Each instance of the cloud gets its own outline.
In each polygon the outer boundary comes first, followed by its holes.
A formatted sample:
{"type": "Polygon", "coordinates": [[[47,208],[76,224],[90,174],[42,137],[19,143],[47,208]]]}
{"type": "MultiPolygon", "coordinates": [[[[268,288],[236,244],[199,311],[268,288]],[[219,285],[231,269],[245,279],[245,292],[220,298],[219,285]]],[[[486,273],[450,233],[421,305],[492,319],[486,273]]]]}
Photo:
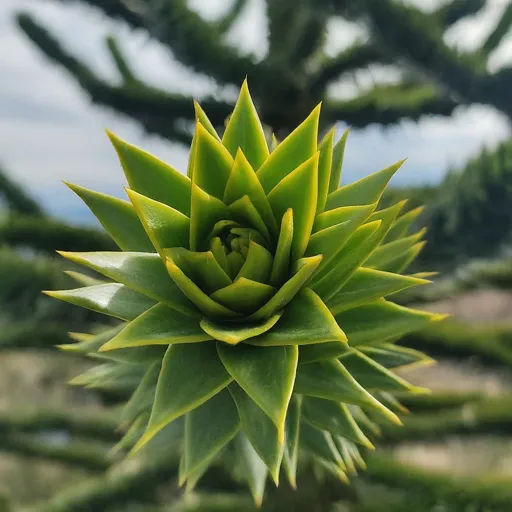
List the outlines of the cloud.
{"type": "MultiPolygon", "coordinates": [[[[62,69],[49,64],[18,30],[12,19],[16,10],[27,9],[50,27],[70,50],[82,56],[95,69],[115,81],[117,77],[104,46],[104,36],[115,31],[139,73],[156,85],[200,97],[211,91],[219,92],[212,80],[193,74],[157,45],[147,41],[141,33],[130,33],[127,28],[107,20],[98,13],[80,6],[65,8],[58,2],[35,3],[29,0],[2,0],[0,7],[0,150],[0,161],[53,213],[69,219],[90,219],[83,216],[84,207],[59,181],[63,179],[122,197],[124,180],[114,153],[103,131],[106,126],[122,137],[151,151],[183,172],[186,168],[187,152],[183,147],[144,135],[136,123],[124,117],[90,105],[85,95],[62,69]]],[[[387,129],[375,126],[352,133],[346,156],[345,181],[351,181],[408,156],[408,163],[395,179],[395,183],[439,182],[449,165],[459,165],[479,151],[482,145],[492,146],[509,136],[509,130],[504,117],[488,108],[475,106],[469,109],[458,109],[452,119],[434,118],[425,120],[418,124],[406,123],[387,129]]],[[[229,35],[230,41],[245,50],[262,56],[266,47],[262,44],[265,27],[264,12],[260,0],[251,0],[242,19],[229,35]]],[[[347,25],[343,28],[333,22],[329,28],[332,54],[352,39],[355,29],[347,25]]],[[[212,1],[206,15],[212,17],[224,0],[212,1]]],[[[511,60],[511,47],[501,58],[511,60]]],[[[193,4],[204,7],[205,3],[193,0],[193,4]]],[[[493,0],[495,8],[501,0],[493,0]]]]}

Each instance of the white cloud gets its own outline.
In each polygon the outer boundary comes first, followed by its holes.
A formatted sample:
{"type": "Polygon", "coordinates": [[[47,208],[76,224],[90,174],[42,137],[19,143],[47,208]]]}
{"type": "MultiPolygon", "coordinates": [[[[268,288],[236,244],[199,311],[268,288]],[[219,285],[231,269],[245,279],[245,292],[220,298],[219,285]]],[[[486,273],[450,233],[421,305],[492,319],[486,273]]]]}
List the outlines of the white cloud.
{"type": "MultiPolygon", "coordinates": [[[[174,91],[185,92],[199,97],[215,89],[212,80],[195,75],[178,63],[163,49],[149,42],[139,33],[134,34],[89,9],[82,7],[65,8],[58,2],[33,2],[29,0],[1,0],[0,12],[0,161],[54,213],[73,218],[82,210],[81,204],[59,181],[63,179],[117,195],[122,195],[123,176],[102,128],[108,127],[124,138],[140,145],[184,171],[188,153],[183,147],[145,136],[135,123],[99,108],[91,107],[86,97],[62,69],[49,64],[18,30],[12,19],[16,11],[26,8],[54,30],[63,43],[106,76],[117,79],[104,47],[103,38],[112,31],[116,33],[139,72],[153,83],[174,91]]],[[[452,119],[434,118],[425,120],[418,124],[407,123],[388,129],[374,126],[352,133],[347,151],[345,178],[350,181],[407,156],[410,160],[395,181],[404,183],[440,181],[448,165],[463,163],[468,157],[477,153],[482,145],[493,145],[510,134],[504,117],[485,107],[474,107],[470,109],[458,109],[452,119]]],[[[264,42],[265,19],[260,0],[251,0],[242,19],[229,35],[230,42],[261,56],[266,48],[264,42]]],[[[355,33],[352,27],[333,22],[329,28],[330,53],[346,45],[355,33]]],[[[494,20],[492,12],[482,21],[453,31],[452,42],[467,36],[469,27],[485,34],[486,27],[494,20]]],[[[500,51],[501,61],[512,60],[512,48],[508,42],[506,49],[500,51]]],[[[213,16],[223,0],[211,0],[208,16],[213,16]]],[[[493,0],[493,8],[496,12],[504,0],[493,0]]],[[[194,4],[204,9],[205,3],[194,0],[194,4]]]]}

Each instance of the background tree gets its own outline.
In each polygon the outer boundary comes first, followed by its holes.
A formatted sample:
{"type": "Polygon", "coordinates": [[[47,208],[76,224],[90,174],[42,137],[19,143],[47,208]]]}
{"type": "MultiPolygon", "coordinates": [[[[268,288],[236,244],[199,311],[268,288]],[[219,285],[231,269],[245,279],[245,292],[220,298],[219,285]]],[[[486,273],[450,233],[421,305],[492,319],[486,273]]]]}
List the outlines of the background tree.
{"type": "MultiPolygon", "coordinates": [[[[357,3],[344,0],[265,0],[268,23],[268,51],[261,60],[228,44],[226,36],[244,10],[247,0],[233,0],[227,11],[213,22],[206,21],[183,0],[60,0],[64,4],[81,3],[99,11],[109,18],[120,21],[133,30],[141,31],[158,43],[183,65],[197,73],[212,78],[219,87],[238,86],[247,74],[263,120],[280,138],[295,127],[319,101],[323,101],[323,126],[342,121],[359,128],[372,123],[391,124],[406,119],[416,120],[426,115],[450,115],[457,105],[475,103],[493,104],[511,118],[512,107],[507,90],[512,89],[512,69],[506,68],[494,73],[487,71],[488,57],[500,44],[512,24],[512,6],[507,7],[502,18],[478,51],[462,54],[443,43],[444,33],[459,21],[480,11],[486,4],[485,0],[452,0],[433,12],[426,12],[394,0],[365,0],[357,3]],[[396,83],[377,83],[349,99],[340,99],[330,93],[340,81],[368,69],[375,63],[395,72],[396,83]],[[327,23],[337,16],[356,23],[367,33],[332,58],[326,52],[327,23]]],[[[79,56],[72,53],[28,12],[18,16],[19,27],[47,57],[67,70],[94,103],[113,109],[138,121],[146,131],[189,144],[194,116],[191,97],[152,86],[141,77],[126,57],[117,40],[110,36],[105,43],[120,77],[117,83],[104,78],[79,56]]],[[[212,97],[200,98],[215,126],[222,126],[232,107],[231,102],[212,97]]]]}

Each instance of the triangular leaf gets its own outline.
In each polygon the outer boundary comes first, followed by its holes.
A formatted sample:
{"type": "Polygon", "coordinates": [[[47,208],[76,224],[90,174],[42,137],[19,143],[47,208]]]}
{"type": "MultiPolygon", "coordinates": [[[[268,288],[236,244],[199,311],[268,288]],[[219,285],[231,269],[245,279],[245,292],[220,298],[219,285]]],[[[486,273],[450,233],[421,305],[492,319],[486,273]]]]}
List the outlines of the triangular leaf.
{"type": "Polygon", "coordinates": [[[237,275],[237,279],[244,278],[263,283],[267,283],[272,267],[272,256],[269,251],[260,245],[254,242],[250,242],[248,252],[244,263],[237,275]]]}
{"type": "Polygon", "coordinates": [[[134,448],[135,452],[149,441],[168,424],[204,403],[226,387],[233,380],[224,368],[218,357],[215,342],[189,345],[170,345],[164,357],[156,391],[155,399],[147,431],[134,448]]]}
{"type": "Polygon", "coordinates": [[[302,397],[298,395],[293,395],[288,408],[285,426],[285,445],[283,463],[287,477],[292,488],[296,489],[296,477],[298,461],[299,451],[300,425],[302,397]]]}
{"type": "Polygon", "coordinates": [[[403,379],[359,351],[353,351],[341,356],[340,361],[359,383],[367,389],[375,390],[390,391],[421,392],[420,388],[413,386],[403,379]]]}
{"type": "Polygon", "coordinates": [[[284,451],[284,443],[279,442],[278,437],[278,431],[275,425],[263,411],[259,406],[255,404],[243,390],[237,384],[233,383],[228,388],[234,398],[238,411],[241,423],[242,430],[257,453],[261,458],[267,467],[276,485],[279,483],[279,473],[284,451]]]}
{"type": "Polygon", "coordinates": [[[284,442],[286,414],[293,390],[298,359],[298,350],[297,346],[281,347],[274,347],[262,349],[246,345],[239,345],[234,348],[220,342],[217,346],[220,359],[230,374],[255,403],[265,412],[278,428],[278,438],[280,443],[284,442]]]}
{"type": "Polygon", "coordinates": [[[424,208],[425,207],[421,206],[416,208],[405,213],[398,218],[388,232],[384,241],[388,243],[398,239],[406,235],[410,227],[419,215],[423,212],[424,208]]]}
{"type": "Polygon", "coordinates": [[[259,346],[276,346],[299,345],[321,343],[328,341],[346,342],[346,336],[339,327],[329,310],[315,292],[307,288],[300,291],[286,307],[280,320],[273,329],[258,337],[250,340],[248,343],[259,346]]]}
{"type": "Polygon", "coordinates": [[[161,254],[163,249],[173,247],[188,247],[189,243],[190,223],[190,219],[179,211],[162,203],[153,200],[129,189],[126,191],[139,217],[141,223],[156,250],[161,254]]]}
{"type": "Polygon", "coordinates": [[[122,140],[110,132],[107,133],[117,153],[131,189],[154,200],[168,205],[188,216],[190,215],[190,206],[191,184],[190,179],[152,155],[122,140]]]}
{"type": "Polygon", "coordinates": [[[236,448],[236,456],[242,467],[243,473],[247,481],[256,506],[261,506],[268,474],[268,468],[253,447],[251,443],[245,435],[240,434],[235,438],[236,448]]]}
{"type": "Polygon", "coordinates": [[[198,122],[196,126],[195,143],[195,150],[193,176],[193,183],[208,194],[221,200],[223,199],[226,186],[233,163],[233,159],[227,150],[220,141],[213,136],[198,122]]]}
{"type": "Polygon", "coordinates": [[[327,133],[319,144],[318,149],[320,153],[318,169],[318,198],[316,212],[317,215],[324,211],[328,193],[330,176],[333,157],[333,142],[335,131],[335,126],[333,126],[327,133]]]}
{"type": "Polygon", "coordinates": [[[120,423],[130,423],[136,420],[141,415],[145,413],[150,413],[154,400],[157,382],[161,367],[161,362],[157,361],[148,368],[144,376],[136,390],[132,395],[130,399],[123,408],[120,418],[120,423]]]}
{"type": "Polygon", "coordinates": [[[335,360],[326,360],[312,363],[299,365],[296,380],[295,392],[304,395],[357,405],[374,409],[395,423],[401,424],[399,418],[393,413],[387,409],[379,402],[366,390],[362,387],[339,361],[335,360]]]}
{"type": "Polygon", "coordinates": [[[151,345],[168,345],[176,343],[196,343],[213,339],[201,329],[197,318],[185,315],[162,304],[157,304],[128,324],[122,331],[101,347],[99,351],[106,351],[118,349],[151,345]]]}
{"type": "Polygon", "coordinates": [[[217,222],[230,219],[229,211],[226,205],[220,200],[215,197],[208,194],[194,184],[192,188],[192,197],[190,227],[190,249],[193,251],[201,250],[206,245],[206,241],[208,236],[217,222]]]}
{"type": "Polygon", "coordinates": [[[348,136],[350,132],[350,128],[347,128],[337,143],[335,144],[333,152],[331,174],[329,184],[329,193],[336,191],[340,185],[344,158],[345,149],[348,136]]]}
{"type": "Polygon", "coordinates": [[[327,304],[333,315],[367,303],[390,294],[398,292],[411,287],[429,283],[429,281],[408,276],[405,276],[362,267],[356,270],[340,291],[333,296],[327,303],[327,304]]]}
{"type": "Polygon", "coordinates": [[[155,301],[146,296],[129,289],[121,284],[113,283],[111,284],[99,285],[69,290],[57,291],[45,291],[44,293],[50,296],[81,307],[123,320],[132,320],[150,308],[155,305],[155,301]]]}
{"type": "Polygon", "coordinates": [[[353,221],[356,223],[361,224],[366,221],[375,210],[377,206],[377,202],[369,205],[352,206],[342,207],[327,211],[316,216],[313,230],[313,234],[328,228],[348,221],[353,221]]]}
{"type": "Polygon", "coordinates": [[[218,140],[220,141],[220,138],[211,122],[202,108],[198,102],[194,100],[194,105],[195,117],[208,132],[218,140]]]}
{"type": "Polygon", "coordinates": [[[239,429],[239,421],[238,412],[230,393],[225,388],[202,405],[187,413],[185,421],[184,454],[184,477],[200,468],[209,465],[214,458],[235,436],[239,429]]]}
{"type": "Polygon", "coordinates": [[[210,297],[215,301],[224,306],[234,311],[246,314],[251,314],[262,306],[276,293],[276,289],[268,285],[242,277],[237,279],[234,283],[213,293],[210,297]]]}
{"type": "Polygon", "coordinates": [[[231,203],[228,207],[232,218],[242,225],[246,225],[253,228],[259,232],[265,240],[269,240],[270,237],[269,232],[265,223],[257,210],[250,200],[248,194],[231,203]]]}
{"type": "Polygon", "coordinates": [[[295,272],[289,280],[285,282],[273,297],[263,306],[248,318],[251,320],[256,320],[265,318],[273,314],[277,311],[283,308],[290,302],[300,289],[306,285],[312,275],[318,267],[322,259],[321,255],[308,258],[304,258],[295,263],[295,272]]]}
{"type": "Polygon", "coordinates": [[[281,316],[281,312],[259,321],[238,323],[234,322],[228,322],[220,323],[207,318],[201,319],[200,326],[204,331],[215,339],[231,345],[236,345],[244,341],[262,334],[273,328],[281,316]]]}
{"type": "Polygon", "coordinates": [[[391,369],[401,368],[405,367],[429,365],[434,363],[435,361],[420,351],[396,345],[397,344],[378,344],[380,345],[364,347],[363,345],[359,350],[378,363],[386,368],[391,369]]]}
{"type": "Polygon", "coordinates": [[[166,260],[166,267],[169,274],[176,284],[191,301],[205,314],[212,317],[222,319],[231,319],[240,317],[240,314],[230,310],[216,302],[207,295],[177,266],[169,255],[166,260]]]}
{"type": "Polygon", "coordinates": [[[276,219],[280,222],[286,212],[290,207],[294,212],[294,233],[291,251],[292,261],[301,258],[307,246],[314,222],[318,195],[318,170],[319,152],[315,154],[280,181],[270,193],[268,198],[276,219]]]}
{"type": "Polygon", "coordinates": [[[326,209],[329,210],[344,206],[355,206],[375,203],[380,199],[389,181],[406,160],[402,161],[353,183],[341,187],[330,194],[327,199],[326,209]]]}
{"type": "Polygon", "coordinates": [[[142,226],[135,210],[131,204],[126,201],[97,192],[72,184],[66,183],[66,185],[78,195],[87,205],[100,222],[104,228],[114,241],[122,250],[128,251],[154,252],[154,248],[142,226]]]}
{"type": "Polygon", "coordinates": [[[325,399],[310,397],[306,397],[303,401],[303,414],[304,420],[316,427],[334,434],[343,436],[370,449],[374,449],[373,445],[360,428],[345,404],[325,399]]]}
{"type": "Polygon", "coordinates": [[[123,284],[132,289],[160,302],[164,302],[172,308],[186,314],[197,315],[197,310],[171,279],[161,259],[157,254],[122,252],[102,252],[78,253],[58,252],[63,256],[79,264],[87,266],[113,280],[123,284]]]}
{"type": "Polygon", "coordinates": [[[279,286],[287,280],[291,264],[291,250],[293,238],[293,233],[294,229],[293,224],[293,211],[290,207],[285,213],[282,218],[280,231],[277,246],[274,257],[270,278],[270,283],[274,286],[279,286]]]}
{"type": "Polygon", "coordinates": [[[171,260],[195,283],[206,293],[209,294],[232,284],[231,279],[217,262],[212,252],[195,252],[179,247],[164,250],[165,256],[171,260]]]}
{"type": "Polygon", "coordinates": [[[336,341],[310,345],[301,345],[299,348],[299,364],[308,363],[329,359],[336,359],[349,350],[347,343],[336,341]]]}
{"type": "Polygon", "coordinates": [[[225,204],[230,205],[239,199],[247,195],[265,223],[270,233],[275,234],[277,231],[277,225],[271,208],[262,186],[255,172],[242,151],[238,150],[236,154],[233,166],[226,186],[223,200],[225,204]]]}
{"type": "Polygon", "coordinates": [[[264,189],[267,194],[290,173],[313,156],[317,150],[317,137],[320,112],[320,104],[312,112],[304,122],[300,125],[277,146],[257,172],[258,177],[264,189]]]}
{"type": "Polygon", "coordinates": [[[408,308],[391,303],[382,299],[335,315],[337,321],[348,337],[350,346],[354,347],[361,345],[382,343],[389,339],[396,339],[407,333],[423,328],[431,322],[444,319],[446,315],[438,315],[408,308]]]}
{"type": "Polygon", "coordinates": [[[244,152],[253,169],[258,170],[267,158],[269,153],[263,128],[260,121],[248,89],[246,79],[242,85],[239,96],[234,109],[227,124],[222,140],[223,144],[234,158],[239,148],[244,152]]]}

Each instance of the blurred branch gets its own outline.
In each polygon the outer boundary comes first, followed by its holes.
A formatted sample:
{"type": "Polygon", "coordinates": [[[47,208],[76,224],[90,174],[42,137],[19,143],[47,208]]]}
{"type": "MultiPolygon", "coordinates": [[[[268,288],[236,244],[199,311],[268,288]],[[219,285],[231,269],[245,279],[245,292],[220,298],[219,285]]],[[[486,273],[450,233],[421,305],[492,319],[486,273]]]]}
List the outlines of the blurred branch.
{"type": "Polygon", "coordinates": [[[417,333],[407,335],[400,340],[400,344],[406,346],[424,351],[434,357],[456,358],[459,362],[461,358],[477,360],[482,364],[492,367],[499,367],[512,370],[512,350],[508,347],[512,347],[512,326],[492,327],[485,327],[465,326],[452,321],[445,321],[438,325],[417,333]]]}
{"type": "Polygon", "coordinates": [[[451,410],[422,413],[403,418],[404,427],[400,428],[393,427],[389,429],[389,425],[381,425],[382,436],[378,441],[387,444],[396,444],[408,441],[417,441],[424,443],[431,441],[437,442],[451,436],[490,435],[508,436],[512,428],[512,399],[508,397],[499,397],[497,398],[486,398],[485,400],[473,403],[469,403],[451,410]]]}
{"type": "Polygon", "coordinates": [[[482,46],[481,51],[484,55],[488,55],[498,48],[498,47],[510,31],[512,24],[512,2],[509,2],[493,31],[491,32],[482,46]]]}
{"type": "Polygon", "coordinates": [[[487,0],[450,0],[435,11],[434,12],[434,16],[436,16],[444,28],[449,28],[464,18],[476,14],[485,7],[487,0]]]}
{"type": "Polygon", "coordinates": [[[449,115],[459,104],[449,99],[438,96],[434,88],[430,86],[406,87],[402,85],[393,85],[391,86],[377,86],[371,91],[363,93],[352,99],[346,100],[325,100],[323,108],[324,122],[330,124],[342,119],[347,123],[355,127],[362,127],[372,123],[377,123],[385,125],[392,124],[404,119],[417,120],[426,115],[449,115]]]}
{"type": "Polygon", "coordinates": [[[123,81],[124,85],[134,85],[132,86],[142,85],[142,83],[136,76],[121,49],[118,42],[114,36],[108,36],[106,39],[106,44],[109,51],[118,71],[120,76],[123,81]]]}
{"type": "Polygon", "coordinates": [[[343,74],[357,71],[361,69],[377,63],[382,64],[388,60],[385,54],[376,46],[369,44],[364,44],[356,43],[341,52],[336,56],[326,61],[311,81],[310,85],[311,91],[321,91],[332,82],[338,80],[343,74]]]}
{"type": "Polygon", "coordinates": [[[221,19],[216,22],[217,28],[220,34],[224,34],[230,30],[247,4],[247,0],[233,0],[232,6],[228,10],[221,19]]]}
{"type": "MultiPolygon", "coordinates": [[[[148,132],[157,134],[172,140],[189,144],[191,139],[191,133],[182,126],[180,122],[191,122],[195,119],[192,98],[177,94],[173,94],[141,83],[118,86],[111,85],[100,78],[85,63],[68,53],[52,35],[28,14],[19,14],[18,19],[19,26],[26,34],[49,59],[65,68],[76,80],[94,103],[112,108],[138,120],[148,132]]],[[[214,124],[222,124],[230,111],[230,106],[226,103],[208,98],[204,98],[201,102],[203,106],[209,113],[211,119],[214,124]]],[[[131,73],[123,55],[118,51],[115,56],[118,67],[122,73],[131,73]]],[[[112,53],[112,43],[108,46],[112,53]]],[[[114,51],[120,50],[115,46],[114,51]]]]}
{"type": "Polygon", "coordinates": [[[445,472],[428,470],[409,464],[401,463],[383,455],[369,454],[368,459],[368,469],[359,477],[364,481],[387,486],[399,490],[416,497],[418,502],[430,500],[444,504],[447,510],[467,510],[477,504],[484,510],[507,511],[512,503],[512,481],[505,479],[500,479],[487,477],[478,479],[469,477],[463,478],[456,478],[445,472]]]}
{"type": "Polygon", "coordinates": [[[96,448],[89,443],[67,443],[59,445],[49,440],[37,439],[32,435],[12,433],[3,434],[0,438],[0,451],[37,459],[43,459],[94,471],[103,471],[109,467],[110,463],[105,457],[105,448],[96,448]]]}
{"type": "Polygon", "coordinates": [[[484,394],[476,392],[441,391],[437,391],[430,394],[418,395],[412,395],[408,394],[404,396],[398,395],[399,401],[410,411],[414,413],[433,413],[462,406],[471,403],[480,402],[486,398],[484,394]]]}
{"type": "Polygon", "coordinates": [[[89,438],[109,442],[117,442],[122,437],[122,433],[116,432],[119,422],[111,415],[88,411],[79,413],[60,410],[38,409],[30,411],[6,411],[0,412],[0,432],[5,435],[49,432],[53,431],[64,432],[72,436],[89,438]]]}
{"type": "Polygon", "coordinates": [[[17,184],[10,179],[5,171],[0,166],[0,194],[10,209],[12,213],[25,214],[40,217],[44,216],[44,212],[37,202],[32,198],[17,184]]]}
{"type": "Polygon", "coordinates": [[[23,247],[51,254],[55,253],[56,248],[67,251],[87,251],[110,250],[115,249],[115,244],[108,236],[96,229],[72,226],[55,220],[30,217],[15,217],[0,225],[0,245],[5,244],[14,247],[23,247]]]}

